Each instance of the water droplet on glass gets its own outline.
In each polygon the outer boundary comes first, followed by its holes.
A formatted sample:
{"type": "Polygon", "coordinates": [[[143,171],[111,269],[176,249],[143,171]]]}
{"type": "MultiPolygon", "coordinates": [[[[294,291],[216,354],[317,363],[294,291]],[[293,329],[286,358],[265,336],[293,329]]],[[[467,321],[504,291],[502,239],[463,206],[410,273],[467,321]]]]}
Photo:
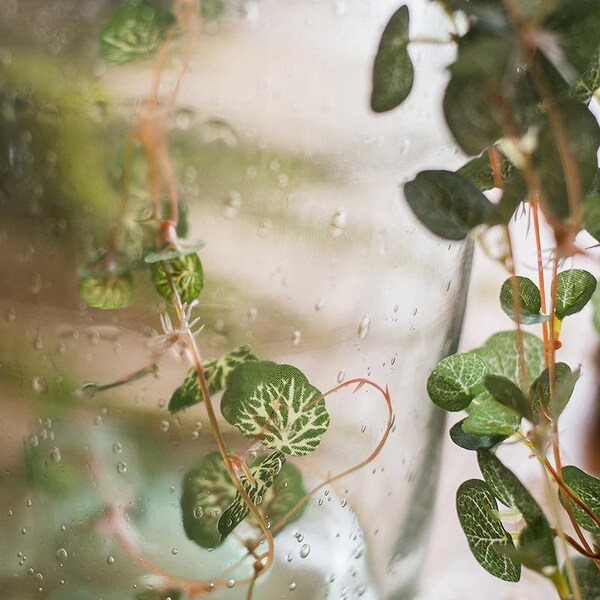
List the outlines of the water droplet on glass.
{"type": "Polygon", "coordinates": [[[238,135],[229,123],[220,119],[213,118],[202,123],[199,128],[199,132],[200,138],[203,143],[208,143],[221,142],[230,147],[236,147],[238,144],[238,135]]]}
{"type": "Polygon", "coordinates": [[[116,562],[115,561],[114,557],[110,556],[108,556],[106,560],[106,561],[108,565],[112,565],[116,562]]]}
{"type": "Polygon", "coordinates": [[[236,190],[232,190],[229,194],[228,198],[224,203],[222,213],[226,218],[232,218],[236,217],[239,213],[242,202],[241,194],[236,190]]]}
{"type": "Polygon", "coordinates": [[[33,348],[36,350],[41,350],[43,347],[43,341],[40,336],[36,336],[33,341],[33,348]]]}
{"type": "Polygon", "coordinates": [[[304,538],[303,534],[302,534],[298,532],[298,533],[295,534],[295,537],[298,542],[302,542],[304,538]]]}
{"type": "Polygon", "coordinates": [[[48,384],[44,376],[37,376],[33,378],[32,385],[35,392],[42,394],[46,394],[48,391],[48,384]]]}
{"type": "Polygon", "coordinates": [[[345,372],[344,370],[340,370],[337,375],[337,381],[338,383],[342,383],[344,381],[345,377],[345,372]]]}
{"type": "Polygon", "coordinates": [[[37,447],[39,444],[39,440],[37,435],[31,435],[29,439],[29,444],[33,447],[37,447]]]}
{"type": "Polygon", "coordinates": [[[167,432],[169,429],[170,424],[169,423],[168,421],[163,420],[160,424],[160,428],[163,432],[167,432]]]}
{"type": "Polygon", "coordinates": [[[29,287],[30,292],[35,295],[39,294],[42,288],[42,280],[41,276],[37,273],[33,273],[30,278],[30,282],[29,287]]]}
{"type": "Polygon", "coordinates": [[[370,326],[370,316],[366,313],[361,319],[359,324],[358,331],[358,336],[360,340],[364,340],[367,336],[369,332],[370,326]]]}
{"type": "Polygon", "coordinates": [[[193,109],[187,108],[180,108],[175,114],[175,122],[177,127],[182,130],[188,130],[193,124],[195,117],[195,113],[193,109]]]}
{"type": "Polygon", "coordinates": [[[32,501],[31,499],[27,499],[25,503],[25,504],[27,507],[31,507],[32,505],[32,501]]]}
{"type": "Polygon", "coordinates": [[[292,591],[296,589],[296,584],[297,583],[293,582],[289,585],[289,589],[292,591]]]}
{"type": "Polygon", "coordinates": [[[296,346],[300,344],[302,338],[302,334],[300,330],[296,330],[292,333],[291,337],[291,341],[292,345],[296,346]]]}
{"type": "Polygon", "coordinates": [[[234,587],[236,582],[235,581],[234,579],[229,579],[226,584],[228,588],[232,588],[234,587]]]}
{"type": "Polygon", "coordinates": [[[68,554],[66,550],[64,548],[60,548],[56,551],[55,556],[57,560],[58,561],[62,563],[63,562],[68,558],[68,554]]]}
{"type": "Polygon", "coordinates": [[[306,558],[309,554],[311,549],[309,544],[304,544],[301,548],[299,554],[301,558],[306,558]]]}
{"type": "Polygon", "coordinates": [[[27,533],[27,529],[26,528],[22,528],[21,531],[22,534],[26,534],[27,533]]]}
{"type": "Polygon", "coordinates": [[[121,454],[122,452],[122,444],[118,442],[115,442],[112,447],[113,453],[117,454],[121,454]]]}
{"type": "Polygon", "coordinates": [[[289,552],[286,557],[287,563],[292,562],[293,558],[293,557],[289,552]]]}
{"type": "Polygon", "coordinates": [[[361,433],[365,433],[367,428],[366,425],[362,425],[361,428],[361,433]]]}
{"type": "Polygon", "coordinates": [[[50,452],[50,460],[55,463],[56,463],[60,462],[61,458],[61,453],[59,448],[57,447],[53,447],[50,452]]]}
{"type": "Polygon", "coordinates": [[[177,555],[178,553],[178,548],[174,547],[171,550],[171,554],[173,555],[177,555]]]}
{"type": "Polygon", "coordinates": [[[194,510],[193,514],[196,519],[200,519],[203,517],[204,513],[204,511],[202,507],[201,506],[197,506],[194,510]]]}
{"type": "Polygon", "coordinates": [[[15,306],[10,306],[6,309],[5,314],[5,319],[10,322],[14,322],[16,319],[16,311],[14,307],[15,306]]]}
{"type": "Polygon", "coordinates": [[[317,312],[319,312],[324,306],[324,300],[321,298],[319,298],[315,304],[314,306],[314,310],[317,312]]]}
{"type": "Polygon", "coordinates": [[[346,226],[347,220],[346,213],[342,208],[338,208],[334,214],[330,221],[329,228],[329,234],[333,239],[340,237],[344,230],[346,226]]]}
{"type": "Polygon", "coordinates": [[[126,462],[122,461],[119,461],[116,466],[117,471],[122,474],[126,473],[127,469],[127,465],[126,462]]]}

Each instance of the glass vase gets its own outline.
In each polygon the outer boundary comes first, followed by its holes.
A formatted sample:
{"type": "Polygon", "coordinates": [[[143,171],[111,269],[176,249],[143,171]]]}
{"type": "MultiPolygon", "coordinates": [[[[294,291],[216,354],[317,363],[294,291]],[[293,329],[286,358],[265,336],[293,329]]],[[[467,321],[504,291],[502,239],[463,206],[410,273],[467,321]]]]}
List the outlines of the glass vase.
{"type": "MultiPolygon", "coordinates": [[[[453,160],[454,149],[441,129],[439,110],[445,51],[415,56],[430,80],[417,83],[405,109],[377,116],[369,108],[370,74],[380,35],[396,1],[203,0],[192,45],[186,27],[171,38],[153,107],[146,103],[160,57],[118,65],[107,63],[99,52],[102,31],[119,2],[3,1],[0,50],[0,170],[1,326],[0,344],[2,507],[0,586],[14,599],[174,599],[203,596],[231,600],[248,597],[254,556],[267,546],[250,517],[216,548],[203,548],[189,539],[183,524],[181,498],[186,478],[217,447],[204,404],[170,413],[170,399],[190,369],[185,343],[164,344],[177,335],[177,315],[154,289],[144,258],[156,235],[148,152],[131,134],[176,96],[164,119],[166,150],[177,197],[179,234],[200,242],[205,286],[189,320],[199,318],[196,342],[206,362],[248,345],[259,358],[297,367],[324,396],[331,424],[313,453],[286,457],[308,494],[301,512],[274,535],[273,564],[252,583],[254,598],[361,598],[372,600],[412,598],[423,557],[437,479],[442,417],[426,398],[425,381],[430,368],[456,347],[464,305],[471,246],[436,240],[419,227],[402,200],[399,183],[427,165],[453,160]],[[133,263],[135,290],[127,305],[112,311],[91,307],[80,296],[91,266],[116,247],[133,263]]],[[[218,413],[221,391],[213,397],[228,452],[250,467],[264,448],[243,436],[218,413]]],[[[444,21],[433,8],[414,5],[416,20],[444,21]]],[[[168,214],[169,190],[162,191],[159,207],[168,214]]],[[[197,519],[218,519],[220,515],[197,513],[197,519]]]]}

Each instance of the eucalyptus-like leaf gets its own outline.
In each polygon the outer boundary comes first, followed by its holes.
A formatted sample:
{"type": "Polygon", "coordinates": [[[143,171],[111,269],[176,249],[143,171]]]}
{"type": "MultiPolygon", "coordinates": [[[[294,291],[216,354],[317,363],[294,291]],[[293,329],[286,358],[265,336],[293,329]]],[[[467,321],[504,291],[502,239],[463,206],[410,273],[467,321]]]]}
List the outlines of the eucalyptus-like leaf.
{"type": "MultiPolygon", "coordinates": [[[[460,168],[457,173],[466,178],[479,188],[482,191],[486,191],[496,187],[493,170],[490,163],[488,150],[487,149],[478,156],[471,159],[460,168]]],[[[500,164],[500,174],[503,183],[512,176],[516,169],[508,159],[503,155],[498,153],[500,164]]]]}
{"type": "Polygon", "coordinates": [[[569,366],[565,363],[559,362],[554,366],[555,380],[555,391],[554,398],[551,397],[550,374],[548,367],[537,377],[531,385],[529,391],[529,396],[533,412],[538,413],[542,407],[545,413],[550,417],[555,420],[559,417],[570,399],[576,382],[579,377],[579,370],[572,372],[569,366]]]}
{"type": "MultiPolygon", "coordinates": [[[[250,468],[252,481],[245,475],[240,475],[240,480],[252,503],[256,506],[262,505],[267,491],[272,485],[275,478],[280,472],[286,459],[282,452],[278,451],[267,456],[256,465],[250,468]]],[[[230,506],[222,514],[218,522],[218,530],[223,539],[227,537],[246,517],[249,512],[249,508],[242,497],[238,492],[230,506]]]]}
{"type": "Polygon", "coordinates": [[[198,241],[189,245],[175,247],[172,245],[167,245],[164,249],[149,253],[143,258],[146,263],[150,264],[162,261],[168,261],[172,259],[197,253],[197,252],[206,245],[203,241],[198,241]]]}
{"type": "MultiPolygon", "coordinates": [[[[572,559],[576,577],[581,596],[581,600],[600,600],[600,571],[592,560],[582,556],[578,556],[572,559]]],[[[569,578],[569,573],[565,565],[562,570],[565,577],[569,578]]]]}
{"type": "Polygon", "coordinates": [[[492,222],[495,217],[495,207],[482,193],[477,187],[464,177],[456,173],[442,170],[434,170],[420,172],[415,179],[405,184],[404,193],[409,206],[417,217],[431,232],[445,239],[457,240],[464,239],[471,229],[484,223],[492,222]]]}
{"type": "Polygon", "coordinates": [[[409,10],[407,6],[401,6],[392,16],[383,33],[375,59],[373,68],[371,100],[370,101],[372,110],[379,113],[388,111],[400,105],[408,96],[412,88],[414,76],[414,70],[407,48],[409,41],[409,10]]]}
{"type": "Polygon", "coordinates": [[[548,119],[543,123],[538,136],[538,153],[537,167],[544,200],[549,210],[556,219],[569,219],[570,211],[567,177],[563,170],[561,155],[568,152],[574,163],[573,177],[578,179],[582,199],[590,187],[597,172],[597,151],[600,144],[600,128],[595,118],[586,106],[573,100],[558,103],[558,111],[561,121],[561,127],[565,134],[564,144],[558,142],[548,119]]]}
{"type": "Polygon", "coordinates": [[[165,9],[154,5],[144,0],[130,0],[114,12],[109,22],[102,31],[100,39],[102,56],[107,62],[120,64],[152,56],[165,38],[167,31],[175,23],[175,18],[172,13],[165,9]]]}
{"type": "Polygon", "coordinates": [[[556,286],[556,296],[555,309],[556,317],[562,321],[565,317],[581,311],[591,298],[596,288],[597,282],[595,277],[587,271],[580,269],[571,269],[560,272],[557,277],[556,286]]]}
{"type": "Polygon", "coordinates": [[[198,467],[191,470],[184,476],[181,503],[183,527],[188,538],[203,548],[215,548],[221,544],[223,540],[218,529],[218,521],[222,514],[232,503],[236,495],[237,491],[230,479],[222,458],[219,452],[213,452],[203,458],[198,467]]]}
{"type": "Polygon", "coordinates": [[[519,429],[521,421],[520,415],[512,409],[498,402],[490,397],[485,397],[478,403],[473,403],[468,416],[464,421],[462,425],[463,431],[468,434],[479,436],[511,436],[519,429]]]}
{"type": "Polygon", "coordinates": [[[506,435],[482,435],[468,434],[463,430],[462,425],[466,419],[463,419],[452,426],[449,432],[449,434],[453,442],[460,447],[465,449],[474,451],[482,449],[491,449],[506,439],[506,435]]]}
{"type": "MultiPolygon", "coordinates": [[[[206,379],[208,390],[211,395],[225,389],[230,374],[237,366],[245,362],[259,360],[248,345],[241,345],[218,359],[209,359],[203,363],[204,375],[206,379]]],[[[168,410],[173,413],[201,402],[203,399],[197,372],[195,368],[190,368],[183,382],[173,393],[168,406],[168,410]]]]}
{"type": "MultiPolygon", "coordinates": [[[[564,481],[579,499],[600,519],[600,479],[587,474],[576,466],[564,466],[561,472],[564,481]]],[[[580,507],[574,502],[570,500],[570,505],[576,520],[579,525],[586,530],[596,535],[600,535],[600,526],[580,507]]],[[[560,494],[561,502],[564,502],[563,494],[560,494]]]]}
{"type": "Polygon", "coordinates": [[[550,574],[555,570],[558,570],[556,554],[553,542],[553,536],[552,531],[545,517],[542,517],[528,525],[520,532],[517,552],[514,554],[509,553],[512,557],[519,560],[522,565],[547,577],[550,574]]]}
{"type": "Polygon", "coordinates": [[[581,225],[587,232],[599,242],[600,242],[600,194],[588,194],[583,201],[581,209],[581,225]]]}
{"type": "Polygon", "coordinates": [[[268,489],[261,507],[266,519],[273,525],[276,525],[281,519],[286,518],[286,525],[292,523],[300,518],[307,504],[304,504],[292,513],[290,513],[297,505],[299,501],[305,497],[307,492],[304,486],[301,472],[297,467],[289,462],[285,462],[282,467],[280,473],[276,476],[272,486],[268,489]]]}
{"type": "Polygon", "coordinates": [[[512,319],[516,322],[517,320],[514,309],[514,295],[513,288],[516,284],[518,291],[518,297],[517,301],[520,308],[518,321],[522,324],[535,324],[547,320],[547,316],[541,314],[541,298],[540,291],[536,284],[527,277],[515,276],[505,280],[501,288],[500,295],[500,302],[502,310],[512,319]]]}
{"type": "Polygon", "coordinates": [[[430,374],[427,381],[427,392],[432,402],[441,408],[448,411],[459,411],[467,408],[473,399],[483,391],[483,381],[488,370],[484,362],[476,355],[472,353],[450,355],[441,361],[430,374]]]}
{"type": "Polygon", "coordinates": [[[504,405],[512,409],[522,417],[526,418],[533,422],[533,417],[530,404],[524,396],[520,388],[513,382],[505,377],[497,375],[487,375],[484,382],[485,388],[494,399],[504,405]]]}
{"type": "Polygon", "coordinates": [[[251,361],[238,366],[231,374],[221,402],[221,411],[226,420],[237,428],[246,437],[260,440],[265,446],[295,456],[305,455],[311,452],[319,445],[321,438],[329,426],[329,416],[322,393],[312,385],[301,371],[293,366],[265,361],[251,361]]]}
{"type": "MultiPolygon", "coordinates": [[[[519,376],[517,340],[515,331],[504,331],[493,335],[479,348],[473,351],[486,363],[490,374],[505,376],[519,386],[519,376]]],[[[544,367],[544,346],[542,340],[536,336],[527,332],[522,332],[524,356],[526,369],[530,379],[538,375],[544,367]]]]}
{"type": "Polygon", "coordinates": [[[189,254],[165,261],[155,262],[150,265],[152,280],[155,287],[159,294],[168,300],[172,298],[171,282],[175,287],[182,302],[189,303],[198,298],[202,290],[204,283],[204,277],[202,265],[199,258],[196,254],[189,254]]]}
{"type": "Polygon", "coordinates": [[[81,277],[79,281],[79,292],[80,296],[86,303],[90,307],[107,310],[123,308],[131,302],[134,288],[133,277],[131,273],[123,273],[119,274],[108,274],[104,276],[93,276],[81,277]]]}
{"type": "Polygon", "coordinates": [[[457,491],[456,504],[458,517],[472,553],[481,566],[491,574],[503,580],[513,582],[520,581],[521,567],[519,563],[510,558],[504,550],[508,548],[515,548],[511,537],[503,527],[497,515],[498,507],[493,493],[485,482],[477,479],[472,479],[462,483],[457,491]]]}

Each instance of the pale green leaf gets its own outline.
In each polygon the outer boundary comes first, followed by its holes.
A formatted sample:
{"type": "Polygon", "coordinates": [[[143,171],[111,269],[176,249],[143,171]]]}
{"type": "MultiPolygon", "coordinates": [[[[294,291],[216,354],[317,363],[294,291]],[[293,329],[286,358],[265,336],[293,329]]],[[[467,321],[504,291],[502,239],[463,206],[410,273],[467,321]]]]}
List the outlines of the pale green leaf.
{"type": "Polygon", "coordinates": [[[514,582],[519,581],[521,572],[520,564],[512,560],[503,550],[507,548],[514,548],[512,538],[506,531],[497,516],[498,509],[496,500],[488,485],[482,480],[472,479],[462,483],[457,491],[456,502],[458,517],[472,553],[481,566],[491,574],[503,580],[514,582]]]}
{"type": "Polygon", "coordinates": [[[318,389],[311,385],[304,374],[293,366],[265,361],[251,361],[238,366],[231,374],[221,402],[221,411],[226,420],[237,428],[246,437],[260,440],[266,447],[281,451],[288,455],[300,456],[312,452],[319,444],[322,436],[329,426],[329,417],[322,394],[318,389]]]}
{"type": "Polygon", "coordinates": [[[203,548],[215,548],[221,544],[223,540],[218,530],[218,521],[222,514],[231,504],[236,496],[237,490],[230,479],[222,458],[219,452],[213,452],[203,458],[199,466],[189,471],[184,477],[181,501],[182,517],[184,529],[188,538],[203,548]]]}
{"type": "Polygon", "coordinates": [[[299,501],[305,497],[307,492],[304,486],[301,472],[297,467],[289,462],[285,462],[280,473],[276,476],[273,484],[266,493],[262,508],[265,517],[272,525],[276,525],[281,519],[286,518],[286,525],[292,523],[300,518],[306,505],[306,503],[292,513],[290,513],[297,505],[299,501]]]}
{"type": "Polygon", "coordinates": [[[131,274],[118,274],[95,277],[91,276],[85,277],[81,277],[79,281],[79,292],[80,296],[86,303],[90,307],[108,310],[122,308],[128,305],[131,301],[134,289],[133,278],[131,274]]]}
{"type": "Polygon", "coordinates": [[[471,402],[483,389],[483,381],[487,372],[487,366],[477,355],[470,353],[452,355],[442,360],[433,370],[427,379],[427,392],[432,402],[443,409],[449,411],[459,411],[465,409],[471,402]]]}
{"type": "Polygon", "coordinates": [[[462,428],[465,418],[452,426],[449,432],[451,438],[454,443],[460,447],[469,450],[491,449],[506,439],[506,435],[482,435],[468,434],[462,428]]]}
{"type": "Polygon", "coordinates": [[[468,416],[464,421],[462,427],[465,433],[478,436],[511,436],[520,428],[521,417],[512,409],[507,407],[490,397],[486,397],[477,403],[473,403],[468,416]]]}
{"type": "Polygon", "coordinates": [[[579,377],[579,370],[572,372],[569,366],[565,363],[559,362],[554,366],[555,378],[555,389],[554,398],[551,398],[550,375],[549,369],[545,369],[530,386],[529,393],[530,402],[534,413],[538,413],[541,407],[548,416],[555,420],[559,417],[570,399],[575,385],[579,377]]]}
{"type": "Polygon", "coordinates": [[[202,266],[199,257],[195,254],[188,254],[165,261],[155,262],[150,265],[153,284],[160,295],[168,300],[172,298],[172,292],[170,282],[174,285],[182,302],[189,304],[199,296],[202,290],[204,283],[204,276],[202,266]]]}
{"type": "Polygon", "coordinates": [[[514,309],[514,297],[513,288],[516,279],[516,285],[518,292],[518,297],[517,301],[520,308],[519,317],[520,324],[536,324],[547,320],[547,316],[541,314],[541,298],[540,291],[536,284],[527,277],[516,276],[513,278],[509,278],[505,280],[501,288],[500,297],[501,308],[513,321],[517,321],[514,309]]]}
{"type": "Polygon", "coordinates": [[[435,234],[446,239],[457,240],[464,239],[471,229],[481,224],[495,221],[495,207],[482,193],[476,186],[463,176],[449,171],[437,170],[420,172],[415,179],[405,184],[404,189],[405,198],[411,209],[422,224],[435,234]]]}
{"type": "Polygon", "coordinates": [[[510,380],[505,377],[496,375],[487,375],[484,382],[484,386],[489,393],[495,400],[517,412],[521,417],[525,417],[531,421],[533,417],[529,402],[525,398],[522,392],[518,386],[510,380]]]}
{"type": "MultiPolygon", "coordinates": [[[[253,482],[245,475],[240,475],[240,481],[253,504],[258,507],[262,506],[267,491],[273,484],[275,477],[279,474],[286,459],[282,452],[277,451],[267,456],[256,465],[250,468],[253,482]]],[[[218,522],[218,530],[224,540],[248,515],[249,509],[242,497],[238,492],[230,506],[223,512],[218,522]]]]}
{"type": "Polygon", "coordinates": [[[556,300],[555,309],[556,317],[562,321],[565,317],[581,311],[591,298],[596,288],[597,282],[595,277],[587,271],[580,269],[571,269],[560,272],[557,277],[556,288],[556,300]]]}
{"type": "Polygon", "coordinates": [[[169,245],[157,251],[148,253],[144,258],[145,263],[151,264],[162,261],[166,261],[183,256],[196,253],[206,245],[203,241],[197,241],[195,243],[183,246],[183,245],[176,247],[169,245]]]}
{"type": "MultiPolygon", "coordinates": [[[[486,363],[490,374],[505,376],[519,386],[519,379],[518,356],[515,330],[495,333],[479,348],[473,351],[486,363]]],[[[522,331],[525,363],[530,380],[535,377],[544,369],[544,348],[542,340],[536,336],[527,332],[522,331]]]]}
{"type": "MultiPolygon", "coordinates": [[[[245,362],[259,360],[248,345],[241,345],[218,359],[209,359],[202,364],[209,392],[212,395],[224,389],[231,373],[237,366],[245,362]]],[[[195,368],[190,368],[183,382],[173,393],[168,406],[169,411],[173,413],[201,402],[203,398],[197,373],[195,368]]]]}
{"type": "Polygon", "coordinates": [[[373,68],[371,102],[372,110],[379,113],[389,111],[403,102],[409,94],[412,88],[414,76],[414,69],[407,48],[409,41],[409,11],[407,6],[401,6],[392,16],[383,33],[375,59],[373,68]]]}
{"type": "Polygon", "coordinates": [[[168,10],[153,5],[145,0],[130,0],[114,12],[109,22],[102,31],[100,39],[102,56],[107,62],[120,64],[152,56],[165,38],[167,31],[175,22],[175,18],[168,10]]]}
{"type": "MultiPolygon", "coordinates": [[[[564,481],[580,500],[600,519],[600,479],[589,475],[580,469],[574,466],[565,466],[562,470],[562,476],[564,481]]],[[[571,508],[579,525],[590,532],[600,536],[600,527],[585,511],[572,501],[570,501],[571,508]]],[[[562,493],[560,496],[562,501],[562,493]]]]}

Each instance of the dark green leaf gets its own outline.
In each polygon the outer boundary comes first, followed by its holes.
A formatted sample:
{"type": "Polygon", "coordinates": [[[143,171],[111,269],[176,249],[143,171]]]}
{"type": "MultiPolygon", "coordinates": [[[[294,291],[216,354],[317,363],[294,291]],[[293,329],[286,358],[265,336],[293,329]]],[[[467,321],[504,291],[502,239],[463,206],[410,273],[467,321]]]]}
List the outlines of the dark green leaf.
{"type": "Polygon", "coordinates": [[[486,365],[479,357],[472,353],[450,355],[441,361],[430,374],[427,381],[427,392],[432,402],[441,408],[448,411],[459,411],[465,409],[478,394],[483,391],[483,381],[487,371],[486,365]]]}
{"type": "Polygon", "coordinates": [[[484,386],[494,399],[504,405],[512,409],[522,417],[532,420],[532,414],[529,402],[525,398],[522,392],[518,386],[510,380],[502,376],[494,375],[487,375],[484,382],[484,386]]]}
{"type": "Polygon", "coordinates": [[[174,24],[176,18],[167,10],[153,5],[145,0],[129,0],[125,5],[115,11],[110,20],[101,33],[101,53],[104,59],[108,62],[119,64],[150,57],[158,48],[164,39],[168,29],[174,24]]]}
{"type": "Polygon", "coordinates": [[[409,41],[409,11],[407,6],[401,6],[393,15],[384,30],[374,62],[371,101],[372,110],[379,113],[389,111],[403,102],[409,94],[412,88],[414,75],[413,66],[407,48],[409,41]]]}
{"type": "Polygon", "coordinates": [[[182,302],[189,303],[198,298],[202,290],[204,283],[204,278],[202,266],[199,257],[195,254],[189,254],[166,261],[156,262],[151,264],[151,270],[152,280],[156,289],[160,295],[170,301],[172,293],[169,281],[170,279],[177,291],[182,302]]]}
{"type": "Polygon", "coordinates": [[[555,309],[556,317],[562,321],[565,317],[581,311],[591,298],[596,288],[597,282],[595,277],[587,271],[580,269],[570,269],[559,273],[557,277],[556,288],[556,298],[555,309]]]}
{"type": "MultiPolygon", "coordinates": [[[[490,374],[501,375],[519,385],[518,355],[515,331],[506,331],[494,334],[479,348],[473,351],[486,363],[490,374]]],[[[522,332],[525,362],[527,373],[531,377],[541,372],[544,367],[544,346],[542,340],[536,336],[527,332],[522,332]]]]}
{"type": "MultiPolygon", "coordinates": [[[[565,135],[568,148],[563,149],[569,152],[574,162],[582,196],[586,194],[592,183],[597,171],[597,152],[600,141],[600,130],[596,119],[586,106],[573,100],[561,102],[557,105],[565,135]]],[[[567,187],[562,165],[560,151],[548,119],[543,122],[538,139],[538,172],[544,199],[550,212],[558,219],[568,219],[570,215],[567,187]]]]}
{"type": "Polygon", "coordinates": [[[135,597],[136,600],[180,600],[182,597],[182,591],[178,589],[173,588],[169,589],[161,589],[149,588],[144,590],[137,593],[135,597]]]}
{"type": "Polygon", "coordinates": [[[581,225],[587,232],[599,242],[600,242],[600,194],[592,194],[585,197],[581,209],[581,225]]]}
{"type": "MultiPolygon", "coordinates": [[[[565,466],[562,470],[562,476],[564,481],[580,500],[600,519],[600,479],[594,477],[574,466],[565,466]]],[[[569,501],[578,524],[586,530],[596,535],[600,535],[600,527],[585,511],[572,501],[569,501]]],[[[560,494],[561,502],[564,500],[562,494],[560,494]]]]}
{"type": "Polygon", "coordinates": [[[555,395],[554,400],[551,399],[550,388],[550,380],[549,369],[545,369],[530,386],[529,393],[530,402],[534,413],[538,413],[542,406],[545,413],[553,419],[557,419],[563,411],[571,396],[576,382],[579,377],[579,370],[572,372],[569,366],[564,363],[560,362],[555,364],[555,395]]]}
{"type": "Polygon", "coordinates": [[[144,258],[145,263],[151,264],[162,261],[168,261],[172,259],[196,253],[206,245],[202,240],[189,245],[176,247],[170,245],[158,251],[148,253],[144,258]]]}
{"type": "Polygon", "coordinates": [[[486,397],[477,403],[473,403],[468,416],[464,421],[462,427],[464,432],[468,434],[480,436],[512,436],[520,427],[521,418],[514,410],[503,405],[492,398],[486,397]]]}
{"type": "Polygon", "coordinates": [[[513,541],[502,525],[497,515],[497,503],[493,493],[485,482],[477,479],[472,479],[462,483],[457,491],[456,500],[457,512],[461,526],[466,536],[472,553],[483,568],[491,574],[503,580],[514,582],[519,580],[521,571],[520,564],[512,560],[503,550],[507,548],[514,548],[513,541]]]}
{"type": "Polygon", "coordinates": [[[438,170],[420,172],[415,179],[405,184],[404,191],[406,199],[410,207],[419,220],[433,233],[445,239],[459,240],[465,238],[471,229],[477,226],[494,220],[495,207],[470,181],[458,174],[447,171],[438,170]]]}
{"type": "Polygon", "coordinates": [[[313,451],[319,444],[322,436],[329,426],[329,417],[322,394],[318,389],[311,385],[304,374],[293,366],[265,361],[251,361],[240,365],[231,374],[221,402],[221,412],[228,422],[238,428],[243,435],[251,439],[260,439],[264,446],[295,456],[305,455],[313,451]]]}
{"type": "Polygon", "coordinates": [[[271,524],[276,525],[283,517],[287,518],[286,525],[298,520],[302,514],[306,505],[303,505],[292,514],[289,514],[299,501],[306,496],[307,492],[303,484],[302,475],[298,468],[289,462],[285,462],[280,473],[276,476],[273,484],[266,493],[262,508],[265,516],[271,524]]]}
{"type": "MultiPolygon", "coordinates": [[[[488,151],[486,150],[480,155],[470,160],[459,169],[457,173],[468,179],[482,191],[486,191],[496,187],[492,168],[490,164],[488,151]]],[[[515,172],[515,168],[509,160],[501,154],[499,154],[500,164],[500,173],[503,183],[515,172]]]]}
{"type": "Polygon", "coordinates": [[[521,532],[519,538],[517,551],[513,553],[509,551],[509,555],[518,560],[522,565],[543,575],[548,577],[549,569],[556,568],[557,564],[552,532],[546,518],[542,517],[527,525],[521,532]]]}
{"type": "Polygon", "coordinates": [[[222,513],[230,506],[236,495],[237,491],[228,474],[221,455],[216,451],[203,458],[199,466],[186,474],[183,481],[183,489],[181,498],[182,520],[187,537],[203,548],[215,548],[221,544],[223,540],[217,526],[222,513]]]}
{"type": "Polygon", "coordinates": [[[462,428],[462,425],[465,419],[463,419],[452,426],[449,433],[452,440],[458,446],[468,450],[490,449],[497,445],[506,439],[506,436],[502,435],[497,436],[466,434],[462,428]]]}
{"type": "MultiPolygon", "coordinates": [[[[267,456],[255,466],[249,468],[253,479],[251,482],[246,475],[241,475],[240,480],[250,499],[255,506],[259,506],[263,504],[267,491],[272,485],[275,478],[281,471],[283,465],[286,459],[282,452],[277,451],[267,456]]],[[[218,525],[218,530],[224,540],[246,517],[249,513],[249,509],[238,491],[231,505],[224,511],[219,520],[218,525]]]]}
{"type": "MultiPolygon", "coordinates": [[[[600,600],[600,571],[592,560],[581,556],[572,559],[581,595],[581,600],[600,600]]],[[[564,576],[568,578],[568,573],[566,567],[563,567],[564,576]]]]}
{"type": "MultiPolygon", "coordinates": [[[[248,345],[243,345],[218,359],[211,359],[204,362],[203,367],[209,393],[214,394],[225,389],[230,374],[238,365],[248,361],[255,361],[259,359],[248,345]]],[[[188,372],[184,381],[174,392],[169,403],[168,410],[173,413],[201,402],[203,399],[196,369],[192,367],[188,372]]]]}
{"type": "Polygon", "coordinates": [[[500,297],[501,308],[510,318],[516,321],[514,310],[514,300],[513,289],[515,279],[518,292],[518,302],[520,307],[519,322],[522,324],[535,324],[547,320],[547,316],[540,314],[541,306],[541,300],[540,291],[536,284],[527,277],[517,276],[513,278],[509,278],[505,280],[501,288],[500,297]]]}
{"type": "Polygon", "coordinates": [[[498,218],[498,222],[506,224],[509,222],[519,204],[527,200],[528,193],[527,186],[520,171],[515,169],[507,179],[505,183],[501,198],[497,206],[498,218]]]}

